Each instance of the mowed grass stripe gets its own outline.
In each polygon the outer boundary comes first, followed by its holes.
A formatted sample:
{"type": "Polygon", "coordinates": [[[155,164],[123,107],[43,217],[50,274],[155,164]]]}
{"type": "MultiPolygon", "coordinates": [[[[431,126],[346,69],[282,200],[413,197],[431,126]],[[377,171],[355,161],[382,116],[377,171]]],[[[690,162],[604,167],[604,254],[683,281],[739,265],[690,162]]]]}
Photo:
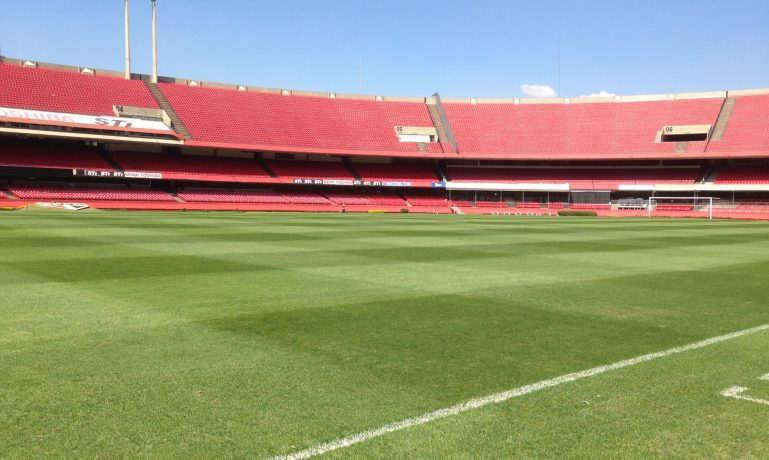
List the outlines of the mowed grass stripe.
{"type": "Polygon", "coordinates": [[[768,256],[763,223],[656,220],[603,220],[512,217],[104,213],[82,215],[15,213],[0,216],[0,280],[35,279],[33,284],[9,283],[0,304],[0,333],[8,332],[0,350],[9,370],[0,380],[0,423],[14,428],[0,435],[0,456],[33,456],[76,449],[86,455],[269,456],[513,386],[691,341],[766,321],[766,309],[758,304],[768,256]],[[671,242],[656,250],[653,242],[668,237],[671,242]],[[30,444],[31,435],[46,433],[30,444]]]}

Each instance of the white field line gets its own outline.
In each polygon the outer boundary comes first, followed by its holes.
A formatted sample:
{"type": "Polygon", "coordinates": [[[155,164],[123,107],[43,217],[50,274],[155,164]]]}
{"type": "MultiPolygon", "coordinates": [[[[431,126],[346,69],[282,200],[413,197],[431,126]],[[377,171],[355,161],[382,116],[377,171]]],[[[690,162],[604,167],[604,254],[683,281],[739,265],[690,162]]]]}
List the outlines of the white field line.
{"type": "Polygon", "coordinates": [[[497,404],[512,399],[578,380],[621,369],[677,354],[688,352],[740,337],[764,331],[769,329],[769,324],[763,325],[703,340],[698,342],[613,363],[561,376],[464,402],[417,416],[388,424],[381,427],[365,431],[346,437],[313,446],[287,455],[272,457],[268,460],[298,460],[305,459],[350,446],[394,432],[421,425],[492,404],[497,404]]]}
{"type": "Polygon", "coordinates": [[[769,400],[758,399],[742,395],[750,388],[735,386],[722,391],[721,394],[723,396],[746,401],[752,402],[769,406],[769,400]]]}
{"type": "Polygon", "coordinates": [[[769,381],[769,374],[766,374],[759,378],[760,380],[769,381]]]}

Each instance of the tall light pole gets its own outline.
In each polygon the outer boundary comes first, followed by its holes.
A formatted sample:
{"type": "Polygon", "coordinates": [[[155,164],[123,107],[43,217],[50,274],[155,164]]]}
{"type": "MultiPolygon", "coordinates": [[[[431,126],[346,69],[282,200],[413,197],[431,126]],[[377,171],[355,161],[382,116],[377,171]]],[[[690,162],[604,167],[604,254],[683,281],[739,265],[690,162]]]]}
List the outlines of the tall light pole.
{"type": "Polygon", "coordinates": [[[156,0],[152,0],[152,62],[152,83],[158,83],[158,74],[157,51],[157,35],[156,6],[156,0]]]}
{"type": "Polygon", "coordinates": [[[129,20],[129,0],[125,0],[125,78],[130,80],[131,76],[130,51],[130,43],[129,20]]]}

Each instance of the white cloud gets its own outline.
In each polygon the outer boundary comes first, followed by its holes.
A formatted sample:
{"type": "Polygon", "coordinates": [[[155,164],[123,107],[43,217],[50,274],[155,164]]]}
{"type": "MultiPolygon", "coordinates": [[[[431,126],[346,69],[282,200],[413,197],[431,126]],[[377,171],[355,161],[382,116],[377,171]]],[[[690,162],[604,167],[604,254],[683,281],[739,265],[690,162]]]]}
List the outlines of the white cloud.
{"type": "Polygon", "coordinates": [[[557,97],[557,92],[551,87],[547,85],[534,85],[524,84],[520,86],[520,91],[526,96],[536,98],[548,98],[557,97]]]}
{"type": "Polygon", "coordinates": [[[615,93],[611,93],[604,90],[603,90],[598,93],[592,93],[588,95],[583,95],[579,97],[613,97],[617,95],[615,93]]]}

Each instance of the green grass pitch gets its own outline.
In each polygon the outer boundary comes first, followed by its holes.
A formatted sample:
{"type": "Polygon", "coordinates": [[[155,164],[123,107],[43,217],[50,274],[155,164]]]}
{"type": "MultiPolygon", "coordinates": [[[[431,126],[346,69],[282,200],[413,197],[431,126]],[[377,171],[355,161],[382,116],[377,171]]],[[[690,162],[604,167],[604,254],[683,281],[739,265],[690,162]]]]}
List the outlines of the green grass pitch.
{"type": "MultiPolygon", "coordinates": [[[[72,212],[0,212],[0,458],[219,458],[264,458],[296,451],[462,402],[535,382],[769,323],[769,225],[765,222],[464,216],[72,212]]],[[[720,391],[736,385],[748,387],[752,398],[769,400],[769,382],[758,379],[769,372],[769,332],[765,331],[574,382],[393,433],[325,454],[329,458],[608,458],[769,457],[769,406],[722,396],[720,391]]]]}

